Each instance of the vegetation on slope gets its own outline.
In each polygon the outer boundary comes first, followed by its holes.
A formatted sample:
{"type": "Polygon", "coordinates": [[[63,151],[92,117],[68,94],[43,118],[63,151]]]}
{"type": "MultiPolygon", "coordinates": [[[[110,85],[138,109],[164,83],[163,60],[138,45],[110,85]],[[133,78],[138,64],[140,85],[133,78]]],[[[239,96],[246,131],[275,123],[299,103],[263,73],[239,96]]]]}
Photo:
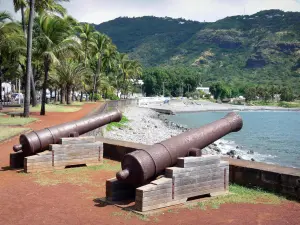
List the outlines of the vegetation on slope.
{"type": "Polygon", "coordinates": [[[205,86],[210,85],[216,81],[223,81],[234,86],[242,86],[246,84],[255,85],[260,84],[265,85],[290,86],[300,94],[300,12],[285,12],[278,10],[267,10],[248,16],[240,16],[228,17],[213,23],[203,23],[178,19],[149,17],[133,18],[120,18],[96,26],[97,29],[110,35],[113,41],[122,51],[126,51],[131,58],[140,60],[146,67],[185,67],[201,74],[200,81],[205,86]]]}

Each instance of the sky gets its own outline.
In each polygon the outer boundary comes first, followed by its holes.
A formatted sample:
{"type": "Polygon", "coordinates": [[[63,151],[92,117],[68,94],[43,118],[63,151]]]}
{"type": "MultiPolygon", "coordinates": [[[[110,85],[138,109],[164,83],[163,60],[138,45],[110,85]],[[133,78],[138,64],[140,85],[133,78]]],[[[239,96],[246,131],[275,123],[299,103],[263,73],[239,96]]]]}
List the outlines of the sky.
{"type": "MultiPolygon", "coordinates": [[[[182,18],[199,21],[213,22],[228,16],[241,15],[245,14],[250,15],[262,10],[275,9],[280,9],[286,11],[296,11],[300,12],[300,0],[70,0],[70,3],[62,3],[67,9],[69,14],[76,18],[79,22],[87,22],[97,24],[111,20],[121,16],[136,17],[148,15],[163,17],[182,18]]],[[[0,0],[0,11],[6,10],[13,13],[13,0],[0,0]]],[[[19,19],[20,15],[14,14],[15,19],[19,19]]]]}

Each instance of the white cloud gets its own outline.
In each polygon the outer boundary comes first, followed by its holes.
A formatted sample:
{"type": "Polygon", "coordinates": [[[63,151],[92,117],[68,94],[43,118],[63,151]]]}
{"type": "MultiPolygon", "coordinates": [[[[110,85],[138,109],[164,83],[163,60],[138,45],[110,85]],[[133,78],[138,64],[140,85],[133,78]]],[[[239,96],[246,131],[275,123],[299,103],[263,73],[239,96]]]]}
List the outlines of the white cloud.
{"type": "MultiPolygon", "coordinates": [[[[80,21],[95,23],[97,24],[106,21],[111,20],[117,17],[124,16],[135,17],[147,15],[151,15],[163,17],[166,16],[178,18],[179,17],[200,21],[215,21],[223,18],[227,16],[240,15],[245,13],[248,14],[253,14],[261,10],[274,9],[280,9],[286,11],[300,11],[300,0],[70,0],[70,3],[64,3],[70,14],[80,21]]],[[[12,12],[13,11],[12,2],[11,0],[0,0],[0,10],[8,9],[12,12]]]]}

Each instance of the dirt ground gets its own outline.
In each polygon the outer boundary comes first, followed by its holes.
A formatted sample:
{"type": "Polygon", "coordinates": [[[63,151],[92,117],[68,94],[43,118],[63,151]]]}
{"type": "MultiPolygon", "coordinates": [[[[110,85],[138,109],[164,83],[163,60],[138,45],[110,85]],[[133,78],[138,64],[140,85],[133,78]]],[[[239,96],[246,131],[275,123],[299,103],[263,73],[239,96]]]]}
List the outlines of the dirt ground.
{"type": "MultiPolygon", "coordinates": [[[[193,209],[185,208],[173,208],[160,214],[148,217],[137,216],[114,206],[101,204],[97,199],[105,196],[105,180],[114,176],[119,166],[118,163],[106,160],[107,165],[101,169],[85,168],[73,169],[49,173],[31,174],[26,174],[6,169],[9,164],[9,153],[12,152],[12,146],[19,142],[17,137],[0,144],[0,167],[4,168],[0,171],[0,224],[6,225],[17,224],[30,224],[34,225],[47,224],[55,225],[64,224],[99,224],[103,225],[108,224],[207,224],[268,224],[272,225],[293,224],[300,224],[300,204],[298,203],[285,200],[280,204],[223,204],[217,209],[212,209],[202,210],[198,208],[193,209]]],[[[36,114],[32,115],[40,119],[40,121],[27,126],[33,129],[39,129],[61,123],[81,118],[96,107],[98,104],[86,104],[80,111],[72,113],[49,113],[44,118],[36,114]]]]}

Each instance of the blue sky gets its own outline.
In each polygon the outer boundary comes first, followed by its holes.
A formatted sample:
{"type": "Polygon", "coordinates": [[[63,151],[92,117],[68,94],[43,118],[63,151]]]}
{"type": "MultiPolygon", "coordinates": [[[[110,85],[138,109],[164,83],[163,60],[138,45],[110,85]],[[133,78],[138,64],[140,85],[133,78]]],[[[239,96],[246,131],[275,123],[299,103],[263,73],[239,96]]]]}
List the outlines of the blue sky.
{"type": "MultiPolygon", "coordinates": [[[[152,15],[162,17],[167,16],[175,18],[182,18],[200,21],[207,21],[211,22],[229,16],[245,14],[253,14],[261,10],[274,9],[280,9],[286,11],[296,11],[300,12],[300,0],[70,0],[70,2],[64,4],[70,14],[78,20],[82,22],[88,22],[97,24],[103,22],[122,16],[137,17],[147,15],[152,15]]],[[[13,13],[12,0],[0,0],[0,10],[7,10],[13,13]]],[[[19,15],[15,15],[15,18],[19,18],[19,15]]]]}

